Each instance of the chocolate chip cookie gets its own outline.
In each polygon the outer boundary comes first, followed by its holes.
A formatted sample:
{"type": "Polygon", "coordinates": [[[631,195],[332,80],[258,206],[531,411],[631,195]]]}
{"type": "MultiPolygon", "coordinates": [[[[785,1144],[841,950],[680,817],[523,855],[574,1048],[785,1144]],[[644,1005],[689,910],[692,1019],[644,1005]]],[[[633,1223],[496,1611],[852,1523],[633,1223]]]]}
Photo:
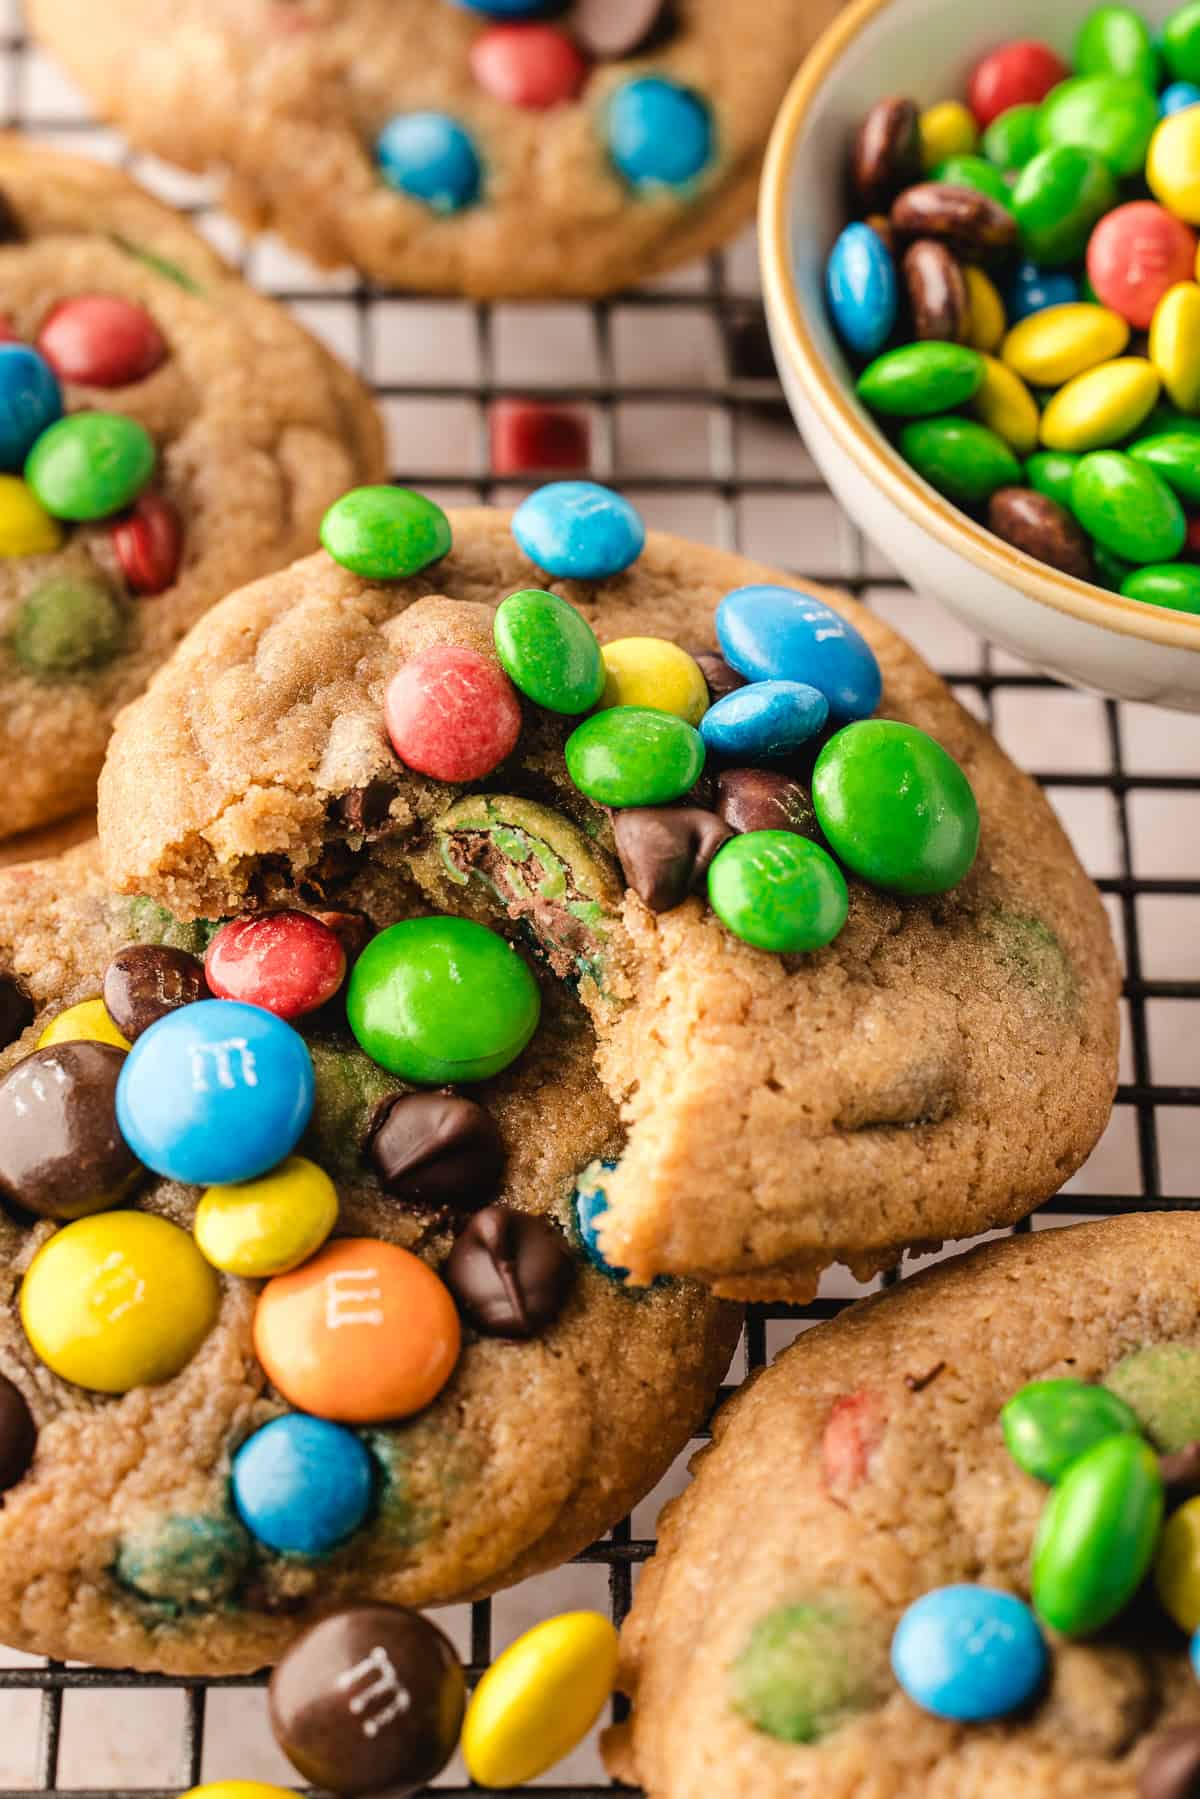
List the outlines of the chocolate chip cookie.
{"type": "Polygon", "coordinates": [[[1180,1213],[1145,1215],[1027,1236],[975,1250],[806,1334],[720,1413],[690,1490],[663,1514],[657,1555],[643,1574],[624,1634],[622,1682],[635,1698],[631,1724],[608,1735],[609,1767],[657,1799],[711,1794],[715,1768],[722,1792],[838,1799],[873,1790],[903,1799],[935,1794],[960,1799],[1185,1799],[1200,1761],[1200,1693],[1187,1651],[1191,1614],[1177,1602],[1179,1551],[1195,1527],[1200,1399],[1200,1218],[1180,1213]],[[956,1662],[986,1681],[1013,1650],[1013,1619],[1041,1645],[1041,1679],[1016,1712],[978,1722],[950,1716],[963,1692],[907,1696],[915,1671],[939,1680],[956,1662]],[[951,1603],[1004,1609],[1005,1626],[973,1636],[939,1631],[937,1610],[951,1603]],[[1090,1501],[1122,1469],[1135,1475],[1114,1514],[1126,1535],[1120,1544],[1090,1501]],[[1092,1616],[1072,1615],[1082,1594],[1093,1600],[1114,1574],[1127,1579],[1092,1616]],[[935,1655],[914,1670],[914,1618],[935,1655]],[[1155,1574],[1134,1598],[1148,1555],[1155,1574]]]}
{"type": "Polygon", "coordinates": [[[726,241],[752,213],[762,152],[787,84],[818,32],[837,9],[834,0],[761,0],[744,19],[724,0],[575,0],[570,4],[456,4],[454,0],[184,0],[174,6],[167,50],[154,0],[113,0],[97,33],[87,0],[32,0],[29,23],[101,109],[140,145],[190,168],[230,171],[228,202],[250,228],[275,228],[321,264],[352,263],[374,279],[425,291],[452,290],[482,297],[604,293],[675,266],[726,241]]]}
{"type": "MultiPolygon", "coordinates": [[[[1025,1215],[1083,1162],[1107,1120],[1115,1084],[1117,967],[1104,912],[1045,800],[906,644],[862,607],[721,552],[651,533],[624,500],[588,484],[557,484],[532,496],[514,517],[484,509],[443,516],[418,496],[348,496],[325,523],[331,550],[233,595],[202,622],[119,728],[101,787],[102,841],[111,884],[190,919],[288,903],[337,907],[365,872],[433,912],[500,930],[577,994],[589,1019],[598,1078],[620,1113],[621,1143],[579,1186],[580,1229],[606,1265],[642,1287],[664,1274],[696,1276],[727,1297],[810,1296],[822,1269],[840,1259],[864,1276],[895,1261],[904,1247],[975,1234],[1025,1215]],[[798,656],[814,682],[760,679],[775,655],[798,656]],[[806,740],[775,755],[776,701],[806,740]],[[714,748],[717,715],[750,762],[739,767],[714,748]]],[[[359,1022],[370,1053],[411,1055],[363,996],[359,1022]]]]}
{"type": "Polygon", "coordinates": [[[380,474],[384,447],[367,391],[275,304],[249,291],[188,224],[112,169],[0,139],[0,414],[0,839],[73,812],[91,800],[113,718],[206,607],[242,581],[282,565],[315,544],[322,511],[347,482],[380,474]]]}
{"type": "MultiPolygon", "coordinates": [[[[657,1481],[703,1418],[736,1342],[740,1312],[684,1281],[632,1295],[591,1264],[575,1232],[569,1204],[577,1170],[620,1144],[617,1109],[592,1068],[592,1036],[577,1001],[547,977],[538,1040],[518,1066],[458,1098],[396,1080],[358,1048],[327,989],[372,928],[404,917],[403,889],[364,871],[341,913],[288,913],[283,928],[335,946],[334,967],[308,957],[317,1007],[295,1021],[210,996],[237,980],[237,934],[214,953],[215,921],[180,921],[151,900],[113,895],[91,848],[0,872],[0,1488],[0,1636],[29,1650],[113,1665],[219,1675],[272,1662],[312,1617],[348,1601],[435,1604],[477,1596],[557,1564],[604,1530],[657,1481]],[[284,1034],[310,1071],[311,1116],[294,1155],[267,1181],[208,1186],[155,1175],[129,1147],[124,1099],[138,1049],[159,1032],[155,1079],[166,1077],[171,1029],[214,1012],[284,1034]],[[295,1309],[316,1294],[317,1309],[303,1326],[295,1309]]],[[[249,1102],[241,1143],[256,1131],[273,1072],[269,1044],[254,1063],[231,1023],[219,1054],[194,1058],[195,1092],[249,1102]]]]}

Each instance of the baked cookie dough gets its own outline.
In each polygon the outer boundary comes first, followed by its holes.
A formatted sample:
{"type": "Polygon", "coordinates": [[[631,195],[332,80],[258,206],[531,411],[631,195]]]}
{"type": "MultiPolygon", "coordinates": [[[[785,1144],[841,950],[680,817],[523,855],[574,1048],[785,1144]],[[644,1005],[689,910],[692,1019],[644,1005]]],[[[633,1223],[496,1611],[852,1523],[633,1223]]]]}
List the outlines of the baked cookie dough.
{"type": "MultiPolygon", "coordinates": [[[[472,916],[533,946],[577,988],[595,1031],[596,1067],[626,1132],[617,1167],[590,1176],[599,1250],[643,1286],[660,1274],[696,1276],[727,1297],[809,1296],[825,1266],[844,1260],[862,1277],[896,1261],[904,1247],[971,1235],[1025,1216],[1084,1161],[1106,1122],[1115,1086],[1118,970],[1102,905],[1044,799],[899,636],[846,597],[805,586],[835,640],[840,618],[858,627],[883,671],[882,715],[928,732],[966,770],[982,821],[979,853],[967,878],[945,893],[904,898],[851,877],[846,927],[816,954],[773,954],[738,939],[698,897],[651,911],[622,875],[638,858],[614,839],[611,818],[567,777],[563,747],[577,721],[523,702],[515,751],[482,783],[419,775],[393,751],[397,671],[424,669],[439,648],[498,678],[494,632],[497,604],[520,590],[547,590],[570,601],[603,642],[651,636],[685,687],[699,672],[674,646],[712,646],[714,608],[729,591],[764,582],[789,597],[801,584],[739,558],[652,532],[640,556],[633,509],[589,486],[582,510],[611,523],[633,565],[607,580],[553,578],[519,549],[507,514],[485,509],[452,513],[450,553],[411,579],[370,583],[321,554],[230,597],[204,620],[119,726],[101,788],[101,834],[110,882],[120,892],[149,895],[185,919],[280,903],[332,906],[361,869],[418,889],[428,910],[472,916]]],[[[695,867],[728,835],[710,769],[691,795],[695,867]]],[[[550,530],[565,487],[548,487],[527,503],[526,524],[550,530]]],[[[802,756],[797,761],[798,832],[816,837],[802,756]]],[[[826,855],[818,857],[822,879],[842,880],[826,855]]],[[[667,674],[649,703],[668,704],[667,674]]],[[[686,737],[677,718],[653,730],[686,737]]]]}
{"type": "MultiPolygon", "coordinates": [[[[473,1090],[499,1130],[506,1162],[495,1189],[505,1206],[550,1220],[517,1287],[530,1307],[528,1339],[479,1331],[466,1311],[458,1364],[431,1404],[407,1417],[346,1428],[312,1419],[321,1464],[341,1471],[340,1454],[370,1489],[367,1518],[325,1553],[277,1553],[255,1533],[271,1533],[271,1465],[248,1463],[234,1498],[230,1478],[239,1450],[281,1419],[296,1420],[255,1354],[267,1338],[256,1317],[265,1283],[210,1271],[220,1293],[193,1352],[173,1379],[109,1394],[60,1377],[42,1360],[43,1336],[73,1314],[47,1263],[48,1321],[28,1272],[36,1253],[80,1230],[60,1217],[93,1196],[113,1153],[99,1124],[103,1095],[92,1070],[63,1112],[76,1134],[48,1133],[18,1178],[12,1139],[0,1146],[0,1375],[0,1638],[27,1650],[108,1665],[218,1675],[272,1663],[311,1618],[341,1604],[373,1601],[425,1606],[480,1596],[561,1562],[605,1530],[658,1480],[703,1419],[736,1343],[740,1311],[681,1281],[635,1296],[592,1267],[570,1232],[569,1203],[576,1170],[620,1143],[617,1111],[591,1068],[591,1035],[576,1002],[548,980],[540,1036],[518,1067],[473,1090]],[[37,1428],[29,1471],[13,1470],[12,1382],[37,1428]],[[64,1159],[71,1200],[54,1199],[53,1171],[64,1159]]],[[[15,1123],[3,1085],[66,1010],[113,991],[105,970],[130,945],[165,947],[197,979],[211,924],[182,924],[149,900],[113,896],[86,845],[55,861],[0,872],[0,1143],[15,1123]]],[[[372,1122],[403,1084],[369,1061],[329,1013],[299,1020],[316,1070],[316,1111],[298,1152],[333,1178],[339,1214],[330,1248],[351,1237],[369,1264],[383,1243],[413,1251],[407,1278],[429,1283],[471,1216],[430,1194],[431,1152],[418,1198],[387,1193],[362,1149],[372,1122]]],[[[214,1249],[231,1211],[197,1225],[198,1187],[149,1176],[82,1226],[122,1234],[131,1218],[169,1220],[168,1250],[177,1263],[170,1330],[193,1303],[200,1264],[191,1227],[214,1249]]],[[[131,1288],[115,1249],[78,1381],[92,1382],[131,1288]]],[[[55,1068],[79,1071],[78,1056],[121,1059],[119,1048],[71,1038],[96,1029],[97,1005],[58,1024],[55,1068]]],[[[327,1295],[333,1324],[355,1324],[374,1302],[362,1270],[336,1278],[327,1295]]],[[[382,924],[402,911],[395,886],[365,877],[353,889],[354,902],[382,924]]],[[[387,1344],[359,1374],[390,1366],[405,1338],[393,1319],[387,1344]]],[[[477,1304],[504,1310],[505,1289],[476,1278],[477,1304]]],[[[320,1505],[297,1521],[295,1501],[282,1526],[305,1533],[320,1505]]],[[[303,1187],[288,1197],[289,1221],[303,1213],[303,1187]]],[[[326,1345],[355,1347],[356,1333],[346,1327],[326,1345]]],[[[145,1004],[155,984],[126,978],[145,1004]]],[[[345,1506],[349,1477],[330,1503],[345,1506]]],[[[338,1385],[319,1357],[317,1375],[338,1385]]]]}
{"type": "Polygon", "coordinates": [[[458,4],[453,0],[175,0],[168,43],[156,0],[113,0],[97,33],[88,0],[31,0],[29,23],[99,107],[141,146],[193,169],[229,171],[228,202],[249,228],[274,228],[321,264],[351,263],[376,280],[411,289],[495,296],[602,294],[664,271],[724,243],[752,213],[762,155],[786,86],[818,32],[837,10],[835,0],[760,0],[743,16],[725,0],[577,0],[570,6],[458,4]]]}
{"type": "Polygon", "coordinates": [[[1005,1444],[1000,1412],[1029,1381],[1104,1383],[1086,1395],[1093,1406],[1125,1401],[1155,1454],[1135,1444],[1128,1459],[1161,1464],[1168,1520],[1198,1490],[1199,1454],[1177,1455],[1200,1432],[1200,1217],[1154,1213],[1016,1238],[970,1252],[805,1334],[716,1417],[713,1447],[697,1457],[693,1486],[663,1514],[657,1554],[642,1575],[623,1639],[622,1684],[635,1698],[631,1723],[608,1734],[609,1769],[656,1799],[698,1799],[719,1790],[764,1799],[847,1799],[868,1791],[902,1799],[1183,1799],[1192,1786],[1165,1780],[1168,1757],[1193,1775],[1200,1764],[1200,1687],[1189,1664],[1187,1636],[1164,1611],[1152,1584],[1100,1634],[1063,1635],[1042,1625],[1050,1656],[1045,1682],[1017,1715],[987,1723],[954,1723],[907,1698],[888,1665],[893,1633],[907,1607],[946,1586],[990,1587],[1029,1601],[1031,1551],[1050,1487],[1018,1466],[1005,1444]]]}
{"type": "Polygon", "coordinates": [[[367,391],[276,304],[252,292],[187,223],[115,170],[26,146],[0,137],[0,354],[5,416],[0,528],[0,839],[66,815],[90,802],[114,717],[207,606],[243,581],[283,565],[315,544],[322,512],[347,482],[378,477],[384,465],[381,430],[367,391]],[[39,491],[56,494],[49,518],[21,474],[30,443],[15,421],[31,394],[44,406],[45,445],[60,411],[71,419],[70,433],[108,428],[112,458],[140,489],[100,489],[94,440],[63,441],[39,491]],[[94,467],[63,470],[74,449],[94,467]]]}

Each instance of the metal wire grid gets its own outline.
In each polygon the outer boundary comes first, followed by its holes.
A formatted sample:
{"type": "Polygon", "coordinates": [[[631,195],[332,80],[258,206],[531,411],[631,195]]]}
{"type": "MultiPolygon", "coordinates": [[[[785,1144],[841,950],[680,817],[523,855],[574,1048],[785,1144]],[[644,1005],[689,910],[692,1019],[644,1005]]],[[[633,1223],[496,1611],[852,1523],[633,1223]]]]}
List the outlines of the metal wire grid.
{"type": "MultiPolygon", "coordinates": [[[[242,246],[212,214],[201,187],[134,156],[94,126],[24,37],[14,0],[0,0],[0,119],[5,125],[123,162],[197,217],[255,281],[292,306],[371,379],[392,425],[396,478],[449,500],[504,501],[537,479],[499,477],[490,464],[489,406],[498,398],[539,396],[587,410],[591,429],[591,473],[635,495],[650,520],[840,582],[911,633],[971,707],[993,725],[1051,793],[1105,894],[1126,966],[1124,1064],[1113,1127],[1088,1167],[1022,1230],[1142,1208],[1200,1206],[1200,1095],[1189,1050],[1200,1024],[1200,733],[1193,721],[1078,696],[969,638],[906,590],[840,517],[784,419],[778,385],[756,360],[757,285],[748,242],[675,279],[587,308],[471,307],[384,294],[343,278],[324,280],[276,249],[242,246]],[[439,373],[422,353],[397,372],[394,351],[409,338],[446,347],[454,366],[439,373]],[[535,354],[515,370],[505,342],[523,318],[535,354]],[[546,349],[551,319],[577,327],[574,348],[546,349]],[[675,350],[699,328],[707,351],[675,350]]],[[[259,1678],[186,1681],[52,1664],[0,1667],[0,1702],[22,1693],[40,1695],[37,1755],[0,1796],[71,1792],[78,1799],[159,1799],[206,1778],[237,1776],[243,1769],[221,1764],[211,1695],[261,1686],[259,1678]],[[173,1784],[92,1785],[93,1763],[68,1754],[64,1707],[80,1694],[121,1697],[175,1694],[173,1784]]],[[[724,1397],[798,1331],[839,1311],[862,1288],[835,1276],[812,1305],[754,1307],[724,1397]]],[[[654,1552],[648,1504],[577,1558],[581,1567],[606,1576],[610,1611],[619,1623],[628,1609],[637,1568],[654,1552]]],[[[476,1676],[491,1660],[497,1600],[462,1609],[461,1646],[476,1676]]],[[[575,1784],[552,1774],[523,1791],[588,1799],[610,1792],[593,1757],[575,1784]]],[[[445,1796],[476,1791],[454,1767],[435,1786],[445,1796]]]]}

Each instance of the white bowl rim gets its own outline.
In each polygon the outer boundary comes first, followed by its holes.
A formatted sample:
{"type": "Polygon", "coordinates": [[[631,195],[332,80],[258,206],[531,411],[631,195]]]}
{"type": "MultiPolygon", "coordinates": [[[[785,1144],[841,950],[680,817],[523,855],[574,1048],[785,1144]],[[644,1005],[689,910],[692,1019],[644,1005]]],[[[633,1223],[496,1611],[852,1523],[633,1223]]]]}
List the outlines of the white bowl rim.
{"type": "Polygon", "coordinates": [[[820,37],[793,80],[776,121],[765,160],[759,207],[759,237],[762,278],[772,325],[793,372],[822,423],[865,476],[931,536],[996,579],[1016,587],[1033,600],[1084,622],[1155,643],[1200,653],[1200,616],[1136,601],[1059,572],[1005,543],[927,485],[886,441],[874,434],[854,405],[852,392],[826,363],[808,330],[792,274],[788,202],[795,147],[816,98],[850,44],[877,16],[905,0],[853,0],[820,37]]]}

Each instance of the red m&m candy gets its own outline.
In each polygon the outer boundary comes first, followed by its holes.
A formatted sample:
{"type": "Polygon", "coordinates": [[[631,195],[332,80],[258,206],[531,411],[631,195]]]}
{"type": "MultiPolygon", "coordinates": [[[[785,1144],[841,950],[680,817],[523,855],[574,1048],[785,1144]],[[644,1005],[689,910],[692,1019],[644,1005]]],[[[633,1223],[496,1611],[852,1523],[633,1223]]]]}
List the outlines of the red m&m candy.
{"type": "Polygon", "coordinates": [[[511,105],[532,109],[546,109],[577,97],[589,71],[587,62],[571,39],[552,24],[499,24],[486,29],[473,45],[470,58],[472,73],[481,88],[494,97],[511,105]]]}
{"type": "Polygon", "coordinates": [[[1087,251],[1087,272],[1099,301],[1140,329],[1148,329],[1159,302],[1170,286],[1190,280],[1196,263],[1197,233],[1153,201],[1134,201],[1116,208],[1101,219],[1092,232],[1087,251]]]}
{"type": "Polygon", "coordinates": [[[968,90],[969,105],[982,129],[1003,112],[1018,104],[1037,104],[1070,73],[1066,64],[1047,44],[1036,40],[1015,40],[1000,47],[977,64],[970,78],[968,90]]]}
{"type": "Polygon", "coordinates": [[[111,535],[113,548],[125,579],[133,592],[144,595],[159,594],[172,585],[177,575],[182,549],[182,525],[172,505],[160,495],[148,492],[140,496],[128,514],[113,525],[111,535]]]}
{"type": "Polygon", "coordinates": [[[590,463],[590,434],[586,415],[558,406],[517,399],[497,399],[490,408],[488,418],[492,469],[497,475],[534,472],[583,473],[590,463]]]}
{"type": "Polygon", "coordinates": [[[411,658],[391,680],[385,698],[385,721],[396,754],[410,768],[441,781],[459,783],[477,780],[491,773],[515,748],[521,729],[521,711],[515,690],[502,669],[479,652],[463,646],[437,645],[411,658]]]}
{"type": "Polygon", "coordinates": [[[205,959],[205,973],[211,993],[218,998],[258,1006],[288,1021],[320,1008],[337,993],[345,974],[346,960],[341,941],[327,925],[302,912],[286,910],[233,920],[221,928],[212,939],[205,959]]]}
{"type": "Polygon", "coordinates": [[[104,388],[124,386],[145,378],[166,359],[168,346],[154,319],[141,307],[116,296],[94,294],[78,296],[55,305],[42,324],[35,345],[62,381],[104,388]]]}

